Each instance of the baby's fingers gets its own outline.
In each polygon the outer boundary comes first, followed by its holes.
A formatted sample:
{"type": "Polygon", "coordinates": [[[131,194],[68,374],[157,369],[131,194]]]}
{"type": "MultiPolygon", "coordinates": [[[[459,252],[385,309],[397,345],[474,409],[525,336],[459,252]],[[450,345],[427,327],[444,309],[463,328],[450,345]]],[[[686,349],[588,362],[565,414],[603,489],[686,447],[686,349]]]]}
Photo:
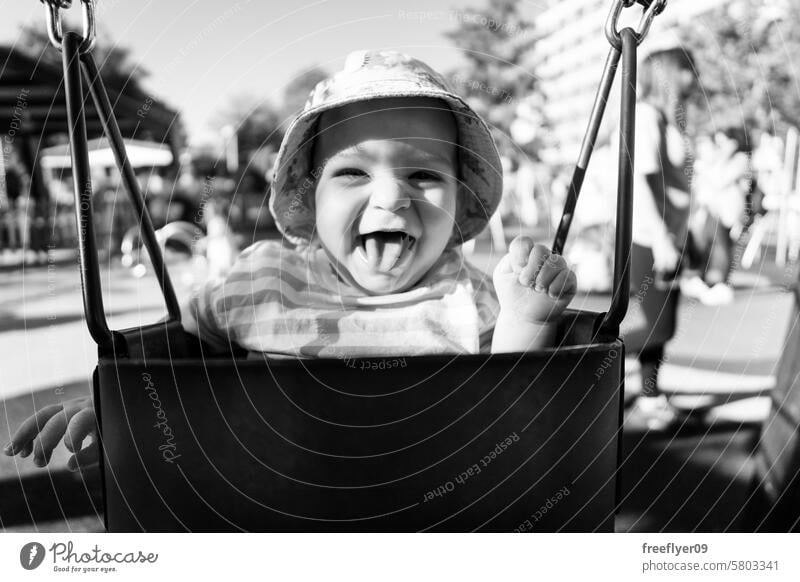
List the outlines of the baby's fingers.
{"type": "Polygon", "coordinates": [[[565,260],[561,255],[555,254],[549,254],[540,269],[536,279],[535,290],[540,291],[549,289],[550,285],[560,273],[569,270],[565,260]]]}
{"type": "Polygon", "coordinates": [[[510,265],[514,273],[519,273],[528,263],[531,252],[534,247],[534,243],[529,237],[523,236],[517,236],[510,242],[508,254],[510,261],[510,265]]]}
{"type": "Polygon", "coordinates": [[[64,435],[67,425],[67,416],[63,409],[51,417],[51,418],[45,425],[34,442],[33,451],[33,460],[35,465],[42,467],[48,463],[53,450],[64,435]]]}
{"type": "Polygon", "coordinates": [[[67,466],[70,471],[75,471],[85,469],[99,462],[99,448],[97,442],[93,442],[86,447],[82,449],[70,457],[67,463],[67,466]]]}
{"type": "Polygon", "coordinates": [[[66,448],[73,453],[79,451],[84,440],[88,435],[95,431],[96,427],[96,422],[93,408],[84,408],[74,415],[67,426],[64,441],[66,448]]]}
{"type": "Polygon", "coordinates": [[[554,299],[559,299],[570,298],[577,292],[577,282],[576,275],[571,270],[567,269],[559,272],[550,284],[548,288],[548,295],[554,299]]]}
{"type": "Polygon", "coordinates": [[[36,412],[24,421],[13,436],[11,441],[4,449],[5,454],[10,455],[21,453],[23,457],[29,455],[32,449],[33,440],[40,431],[52,417],[63,410],[62,405],[50,405],[36,412]]]}
{"type": "Polygon", "coordinates": [[[521,271],[519,275],[519,283],[525,286],[532,287],[537,278],[537,275],[550,254],[549,250],[544,245],[538,244],[533,247],[529,255],[526,266],[521,271]]]}

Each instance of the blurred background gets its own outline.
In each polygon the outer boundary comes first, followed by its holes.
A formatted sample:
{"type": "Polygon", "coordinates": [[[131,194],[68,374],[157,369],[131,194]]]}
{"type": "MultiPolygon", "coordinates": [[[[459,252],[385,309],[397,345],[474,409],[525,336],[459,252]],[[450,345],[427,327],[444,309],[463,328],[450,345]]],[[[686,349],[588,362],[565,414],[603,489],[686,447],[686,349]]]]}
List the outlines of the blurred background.
{"type": "MultiPolygon", "coordinates": [[[[317,82],[342,66],[346,53],[368,47],[401,50],[430,63],[488,120],[503,158],[506,186],[500,210],[486,231],[464,250],[473,262],[490,272],[513,237],[523,232],[548,245],[554,233],[609,46],[603,33],[610,0],[407,0],[403,2],[307,1],[282,6],[254,1],[177,3],[97,1],[98,41],[94,51],[117,117],[181,299],[209,278],[222,275],[237,251],[262,238],[280,238],[267,208],[272,165],[284,132],[317,82]]],[[[642,47],[643,56],[662,47],[682,46],[693,54],[701,87],[686,104],[685,124],[695,200],[715,199],[731,128],[740,130],[748,145],[748,216],[736,217],[736,265],[729,282],[733,293],[722,301],[695,297],[682,314],[662,371],[663,388],[688,410],[702,410],[704,427],[715,422],[760,423],[766,416],[790,309],[800,246],[800,78],[800,3],[796,0],[671,0],[642,47]]],[[[33,408],[87,392],[96,355],[82,319],[73,190],[59,54],[47,39],[42,5],[37,0],[0,0],[0,271],[0,397],[3,401],[0,435],[5,439],[33,408]]],[[[137,223],[96,115],[90,109],[88,122],[93,176],[95,225],[104,268],[104,294],[112,328],[151,323],[165,313],[146,253],[141,252],[137,223]]],[[[618,88],[614,87],[565,253],[577,272],[581,291],[575,306],[602,310],[608,303],[612,271],[616,170],[613,134],[618,126],[618,88]]],[[[48,528],[80,527],[66,519],[58,494],[52,511],[0,507],[0,519],[13,524],[53,519],[48,528]]],[[[0,457],[0,500],[18,498],[18,478],[40,471],[17,458],[0,457]]],[[[84,494],[72,514],[90,513],[97,496],[84,494]]],[[[662,526],[638,514],[630,519],[630,529],[662,526]]],[[[79,9],[65,13],[65,27],[80,27],[79,9]]],[[[63,466],[67,453],[59,448],[52,466],[63,466]]],[[[632,8],[624,17],[634,24],[641,13],[632,8]]],[[[692,205],[704,213],[713,203],[692,205]]]]}
{"type": "MultiPolygon", "coordinates": [[[[95,55],[108,86],[156,227],[182,220],[206,229],[205,202],[214,200],[241,245],[276,234],[266,206],[272,163],[287,125],[302,106],[310,89],[329,72],[339,69],[347,52],[366,47],[392,47],[412,53],[443,73],[491,124],[506,168],[506,192],[494,230],[494,243],[502,250],[502,230],[549,230],[557,222],[608,47],[602,31],[609,3],[604,0],[572,2],[473,1],[456,5],[444,0],[389,8],[378,3],[368,8],[355,2],[315,2],[284,12],[249,2],[237,2],[224,10],[202,2],[190,8],[136,4],[98,1],[99,40],[95,55]]],[[[776,243],[780,261],[797,258],[796,150],[800,95],[793,66],[798,57],[797,3],[786,0],[672,0],[664,14],[657,18],[642,52],[679,45],[694,55],[701,86],[686,110],[686,135],[691,142],[695,181],[703,191],[712,188],[718,132],[735,125],[746,131],[763,219],[753,231],[745,263],[750,265],[761,246],[776,243]]],[[[75,236],[65,114],[60,87],[59,54],[48,45],[39,2],[3,2],[2,45],[3,156],[0,165],[0,239],[3,265],[44,262],[47,251],[74,248],[75,236]]],[[[617,90],[613,91],[572,233],[573,262],[586,271],[581,279],[588,290],[606,290],[610,278],[592,262],[608,260],[615,180],[615,165],[608,145],[617,123],[617,90]]],[[[89,119],[99,244],[110,256],[119,255],[126,232],[136,223],[121,195],[119,176],[96,119],[89,119]]],[[[76,25],[77,10],[71,10],[66,21],[76,25]]]]}

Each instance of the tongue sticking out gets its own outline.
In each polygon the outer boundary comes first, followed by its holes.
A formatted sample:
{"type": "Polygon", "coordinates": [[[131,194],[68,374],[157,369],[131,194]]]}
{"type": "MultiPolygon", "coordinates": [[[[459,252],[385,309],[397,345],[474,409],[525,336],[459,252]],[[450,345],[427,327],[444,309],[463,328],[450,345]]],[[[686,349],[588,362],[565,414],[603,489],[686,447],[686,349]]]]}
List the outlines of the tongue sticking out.
{"type": "Polygon", "coordinates": [[[409,237],[405,233],[399,232],[391,232],[380,231],[367,234],[362,236],[362,243],[367,263],[372,269],[386,272],[392,269],[396,265],[405,249],[408,245],[409,237]]]}

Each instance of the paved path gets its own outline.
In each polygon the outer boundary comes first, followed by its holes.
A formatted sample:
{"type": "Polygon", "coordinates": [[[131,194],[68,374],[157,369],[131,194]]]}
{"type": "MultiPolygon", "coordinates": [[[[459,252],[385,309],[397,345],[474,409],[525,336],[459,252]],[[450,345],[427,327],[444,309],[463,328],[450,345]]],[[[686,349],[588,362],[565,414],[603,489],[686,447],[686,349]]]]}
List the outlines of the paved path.
{"type": "MultiPolygon", "coordinates": [[[[0,355],[0,400],[33,391],[88,380],[97,361],[96,349],[84,322],[78,267],[73,263],[19,270],[5,274],[0,281],[0,355]]],[[[154,322],[166,313],[155,279],[149,276],[138,280],[126,269],[113,265],[102,273],[103,297],[111,329],[122,329],[154,322]]],[[[188,296],[191,282],[185,276],[189,270],[182,265],[174,265],[175,285],[179,298],[188,296]]]]}

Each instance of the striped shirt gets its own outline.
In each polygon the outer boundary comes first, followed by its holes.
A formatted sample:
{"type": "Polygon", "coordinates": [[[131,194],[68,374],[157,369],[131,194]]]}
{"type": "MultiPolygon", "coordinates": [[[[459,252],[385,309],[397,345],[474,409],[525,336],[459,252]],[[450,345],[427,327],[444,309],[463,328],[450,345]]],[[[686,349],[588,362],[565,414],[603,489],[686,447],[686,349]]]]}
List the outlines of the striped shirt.
{"type": "Polygon", "coordinates": [[[451,353],[489,353],[499,305],[490,277],[464,259],[460,249],[446,250],[431,269],[412,289],[399,293],[371,296],[345,282],[338,274],[324,250],[316,244],[290,249],[275,241],[261,241],[244,250],[226,277],[202,287],[182,310],[185,328],[211,345],[225,350],[232,343],[249,351],[288,357],[370,357],[451,353]]]}

